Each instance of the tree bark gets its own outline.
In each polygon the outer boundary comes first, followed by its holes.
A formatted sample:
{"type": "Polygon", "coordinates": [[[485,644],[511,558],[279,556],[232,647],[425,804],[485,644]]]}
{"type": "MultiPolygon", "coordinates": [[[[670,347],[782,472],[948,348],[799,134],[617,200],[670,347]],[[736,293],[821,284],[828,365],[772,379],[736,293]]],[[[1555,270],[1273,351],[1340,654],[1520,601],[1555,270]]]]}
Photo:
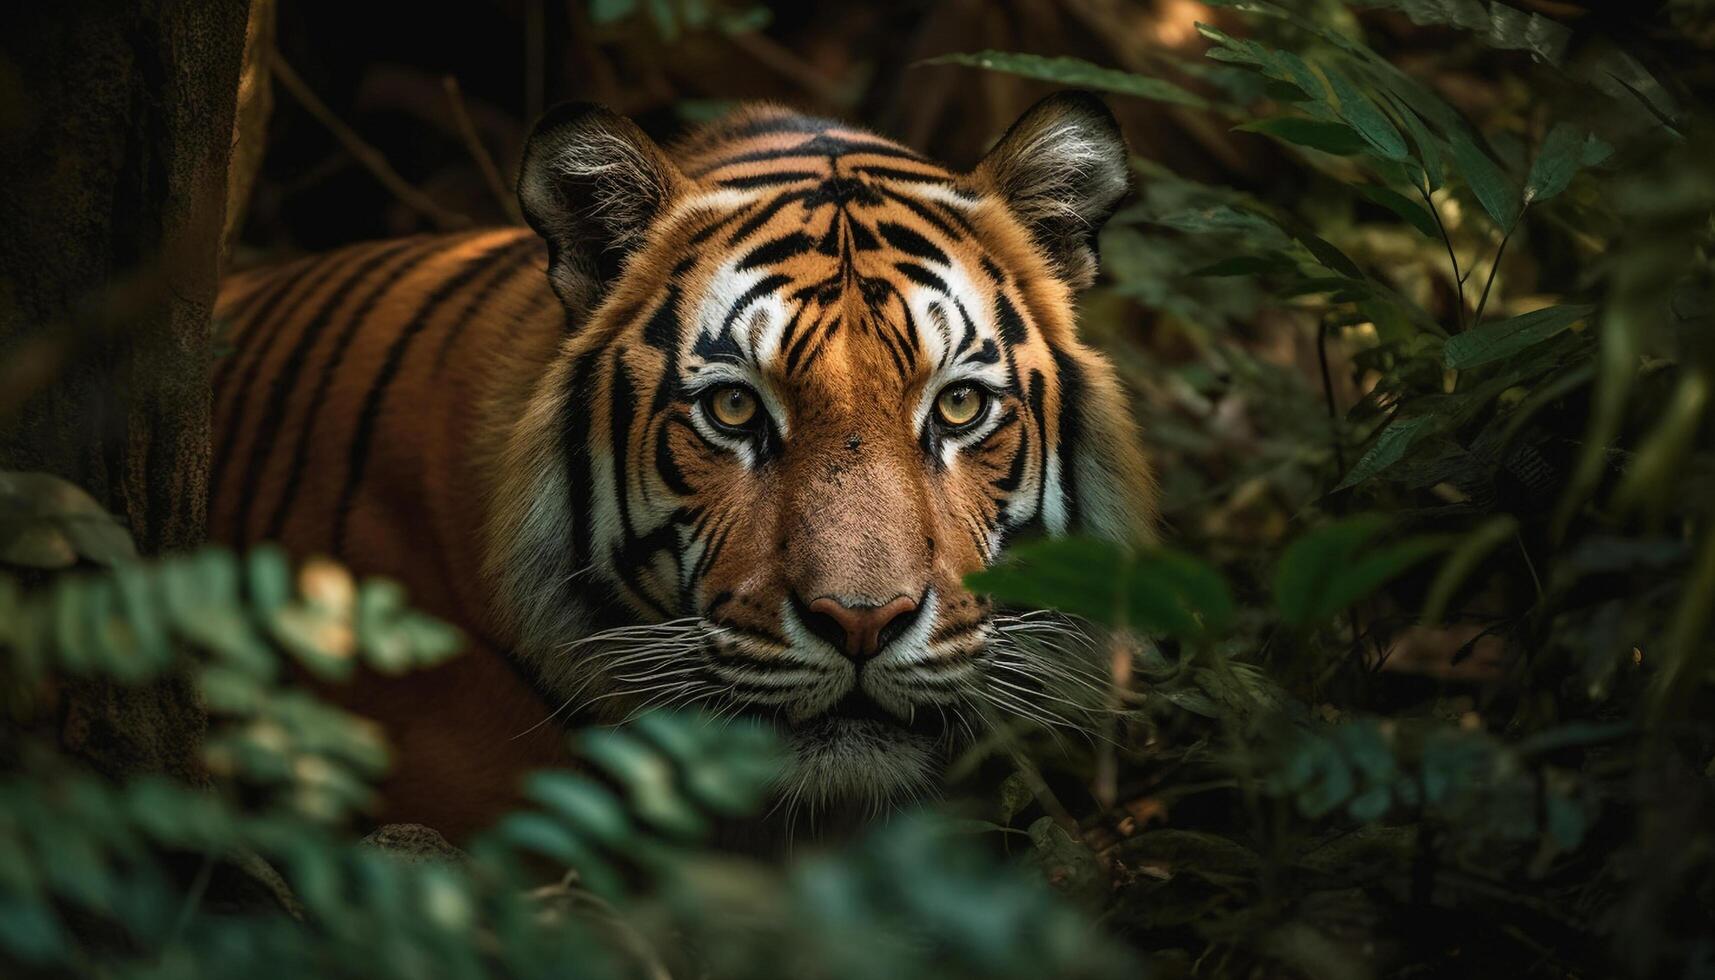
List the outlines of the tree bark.
{"type": "MultiPolygon", "coordinates": [[[[0,3],[0,469],[47,471],[79,484],[127,523],[144,555],[191,547],[203,540],[209,441],[210,316],[217,286],[238,85],[249,10],[249,0],[8,0],[0,3]]],[[[183,683],[133,691],[91,684],[67,691],[64,739],[104,771],[121,773],[150,769],[193,774],[203,714],[183,683]]]]}

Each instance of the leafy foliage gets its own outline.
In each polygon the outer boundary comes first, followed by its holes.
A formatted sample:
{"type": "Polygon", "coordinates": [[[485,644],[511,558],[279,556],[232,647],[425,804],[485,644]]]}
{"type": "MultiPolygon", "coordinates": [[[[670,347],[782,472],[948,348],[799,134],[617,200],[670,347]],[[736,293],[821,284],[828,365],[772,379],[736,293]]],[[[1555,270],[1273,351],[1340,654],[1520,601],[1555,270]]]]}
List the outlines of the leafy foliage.
{"type": "MultiPolygon", "coordinates": [[[[804,861],[787,870],[707,849],[704,842],[718,821],[752,816],[773,784],[781,758],[774,734],[754,724],[652,712],[622,729],[591,729],[573,737],[579,769],[536,773],[524,788],[529,803],[458,852],[428,830],[400,828],[359,844],[348,829],[387,767],[383,734],[291,683],[285,662],[322,681],[340,682],[359,666],[389,674],[435,664],[459,648],[455,631],[408,608],[397,584],[354,580],[339,566],[315,560],[293,570],[278,549],[264,546],[241,558],[218,548],[146,564],[128,556],[108,570],[65,573],[37,586],[0,578],[0,665],[7,689],[29,700],[52,699],[58,678],[97,677],[132,686],[188,673],[212,719],[202,751],[213,784],[199,788],[154,775],[117,783],[81,768],[30,726],[3,729],[7,773],[0,777],[0,965],[8,976],[425,977],[660,975],[666,961],[727,977],[1127,976],[1136,964],[1045,885],[926,815],[880,831],[850,851],[804,861]],[[388,845],[399,836],[430,839],[413,851],[388,845]],[[876,939],[855,950],[851,937],[876,939]]],[[[47,477],[4,483],[73,504],[84,522],[69,542],[99,541],[103,555],[128,535],[90,501],[47,477]]],[[[64,525],[66,506],[17,507],[38,516],[8,529],[17,541],[44,543],[64,525]]]]}
{"type": "MultiPolygon", "coordinates": [[[[1093,319],[1142,393],[1137,407],[1160,458],[1173,553],[1131,553],[1077,540],[1019,546],[1011,563],[971,579],[1005,604],[1046,605],[1152,637],[1114,663],[1121,695],[1108,746],[1036,756],[1047,785],[1090,787],[1100,807],[1081,833],[1113,881],[1108,916],[1163,967],[1218,958],[1217,976],[1276,966],[1313,977],[1534,971],[1549,976],[1703,974],[1714,924],[1715,729],[1707,720],[1715,678],[1715,517],[1707,490],[1715,459],[1708,422],[1714,186],[1696,175],[1710,149],[1705,80],[1599,37],[1579,51],[1562,22],[1500,3],[1371,3],[1456,32],[1447,60],[1487,58],[1489,100],[1451,101],[1421,60],[1409,74],[1385,54],[1394,22],[1324,4],[1232,0],[1220,23],[1199,25],[1211,58],[1244,74],[1203,73],[1210,110],[1274,146],[1289,177],[1253,193],[1212,186],[1139,162],[1140,199],[1102,235],[1111,297],[1091,306],[1119,324],[1148,323],[1151,337],[1093,319]]],[[[984,54],[986,68],[1068,81],[1090,75],[984,54]]]]}
{"type": "MultiPolygon", "coordinates": [[[[0,754],[0,969],[11,975],[979,977],[1100,976],[1707,976],[1715,959],[1715,435],[1707,421],[1715,364],[1707,41],[1689,4],[1668,4],[1649,30],[1608,37],[1553,6],[1467,0],[1381,0],[1360,4],[1227,0],[1202,32],[1207,60],[1175,62],[1177,82],[1074,59],[982,50],[934,60],[1158,103],[1234,131],[1271,175],[1245,189],[1206,184],[1139,159],[1137,197],[1101,234],[1106,282],[1086,300],[1083,328],[1128,374],[1163,484],[1167,547],[1135,552],[1089,539],[1025,542],[971,583],[1006,606],[1051,608],[1100,635],[1108,702],[1087,745],[1050,731],[994,731],[956,763],[950,801],[776,868],[711,843],[766,796],[777,746],[763,730],[660,714],[573,738],[579,768],[534,775],[518,811],[462,851],[422,861],[351,838],[386,756],[380,734],[288,683],[283,658],[320,680],[431,664],[456,641],[385,582],[356,583],[335,566],[213,551],[142,565],[84,494],[31,477],[0,477],[0,559],[37,570],[0,586],[0,677],[15,719],[0,754]],[[118,785],[78,769],[32,724],[60,681],[97,676],[135,685],[187,671],[210,708],[207,789],[150,778],[118,785]],[[1434,60],[1396,50],[1405,23],[1442,32],[1434,60]]],[[[592,3],[596,23],[658,37],[755,26],[744,4],[592,3]]]]}

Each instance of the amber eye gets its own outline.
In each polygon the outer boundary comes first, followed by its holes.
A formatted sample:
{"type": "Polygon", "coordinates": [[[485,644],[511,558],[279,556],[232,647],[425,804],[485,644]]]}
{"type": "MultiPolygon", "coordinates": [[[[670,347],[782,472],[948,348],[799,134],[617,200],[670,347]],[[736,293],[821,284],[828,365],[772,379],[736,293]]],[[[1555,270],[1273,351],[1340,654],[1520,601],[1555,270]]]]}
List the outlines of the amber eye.
{"type": "Polygon", "coordinates": [[[743,429],[752,425],[757,418],[759,410],[757,397],[751,390],[741,385],[726,385],[714,389],[706,398],[707,410],[718,424],[729,429],[743,429]]]}
{"type": "Polygon", "coordinates": [[[987,393],[976,385],[957,383],[942,390],[936,398],[935,406],[937,417],[941,424],[950,428],[960,428],[970,425],[980,417],[987,403],[987,393]]]}

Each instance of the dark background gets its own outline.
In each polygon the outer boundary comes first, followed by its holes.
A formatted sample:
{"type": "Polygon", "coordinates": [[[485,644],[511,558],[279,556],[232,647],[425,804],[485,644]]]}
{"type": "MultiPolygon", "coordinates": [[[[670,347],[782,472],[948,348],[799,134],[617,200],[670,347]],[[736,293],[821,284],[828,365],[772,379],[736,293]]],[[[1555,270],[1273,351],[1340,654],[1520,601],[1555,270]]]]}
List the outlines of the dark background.
{"type": "MultiPolygon", "coordinates": [[[[1222,21],[1221,12],[1187,0],[1144,2],[789,2],[732,6],[742,25],[766,24],[756,31],[662,23],[641,8],[614,22],[595,24],[586,0],[497,0],[449,5],[292,0],[277,9],[277,46],[287,62],[341,122],[380,152],[400,176],[448,209],[482,224],[506,220],[455,120],[444,79],[455,79],[479,139],[509,183],[524,132],[543,108],[565,100],[599,101],[637,119],[656,139],[666,140],[735,100],[768,99],[864,123],[956,166],[969,166],[1013,118],[1052,86],[961,67],[918,64],[939,54],[989,49],[1076,55],[1104,65],[1143,68],[1195,88],[1198,82],[1178,66],[1203,50],[1193,21],[1222,21]]],[[[285,88],[276,83],[262,170],[247,217],[242,243],[254,250],[316,250],[347,242],[433,228],[437,224],[399,201],[285,88]]],[[[1185,173],[1244,186],[1268,181],[1276,151],[1262,137],[1229,134],[1196,115],[1151,103],[1114,99],[1135,150],[1185,173]]]]}

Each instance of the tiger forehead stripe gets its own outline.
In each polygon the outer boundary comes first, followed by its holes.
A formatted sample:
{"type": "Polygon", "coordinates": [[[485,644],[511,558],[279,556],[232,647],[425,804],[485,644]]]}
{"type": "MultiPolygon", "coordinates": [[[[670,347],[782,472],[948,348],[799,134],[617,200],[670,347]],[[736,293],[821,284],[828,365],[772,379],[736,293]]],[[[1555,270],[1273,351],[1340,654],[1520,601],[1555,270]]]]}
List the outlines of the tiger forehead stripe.
{"type": "MultiPolygon", "coordinates": [[[[925,186],[952,188],[954,177],[909,151],[878,139],[806,132],[798,119],[783,135],[764,127],[740,148],[727,145],[693,173],[717,176],[719,187],[696,194],[678,210],[709,216],[692,219],[691,245],[700,248],[719,242],[718,265],[703,275],[682,279],[711,255],[694,253],[673,267],[672,281],[692,283],[698,297],[685,324],[693,336],[684,370],[697,374],[699,361],[773,367],[787,375],[801,374],[817,364],[829,341],[848,329],[872,338],[901,378],[913,375],[924,360],[939,370],[983,344],[992,351],[995,338],[978,331],[969,310],[988,310],[993,302],[978,292],[948,250],[968,243],[972,226],[959,194],[919,200],[925,186]],[[958,309],[960,329],[955,338],[949,313],[928,314],[930,301],[958,309]],[[872,155],[912,167],[874,165],[872,155]]],[[[994,264],[978,252],[985,269],[994,264]]]]}

